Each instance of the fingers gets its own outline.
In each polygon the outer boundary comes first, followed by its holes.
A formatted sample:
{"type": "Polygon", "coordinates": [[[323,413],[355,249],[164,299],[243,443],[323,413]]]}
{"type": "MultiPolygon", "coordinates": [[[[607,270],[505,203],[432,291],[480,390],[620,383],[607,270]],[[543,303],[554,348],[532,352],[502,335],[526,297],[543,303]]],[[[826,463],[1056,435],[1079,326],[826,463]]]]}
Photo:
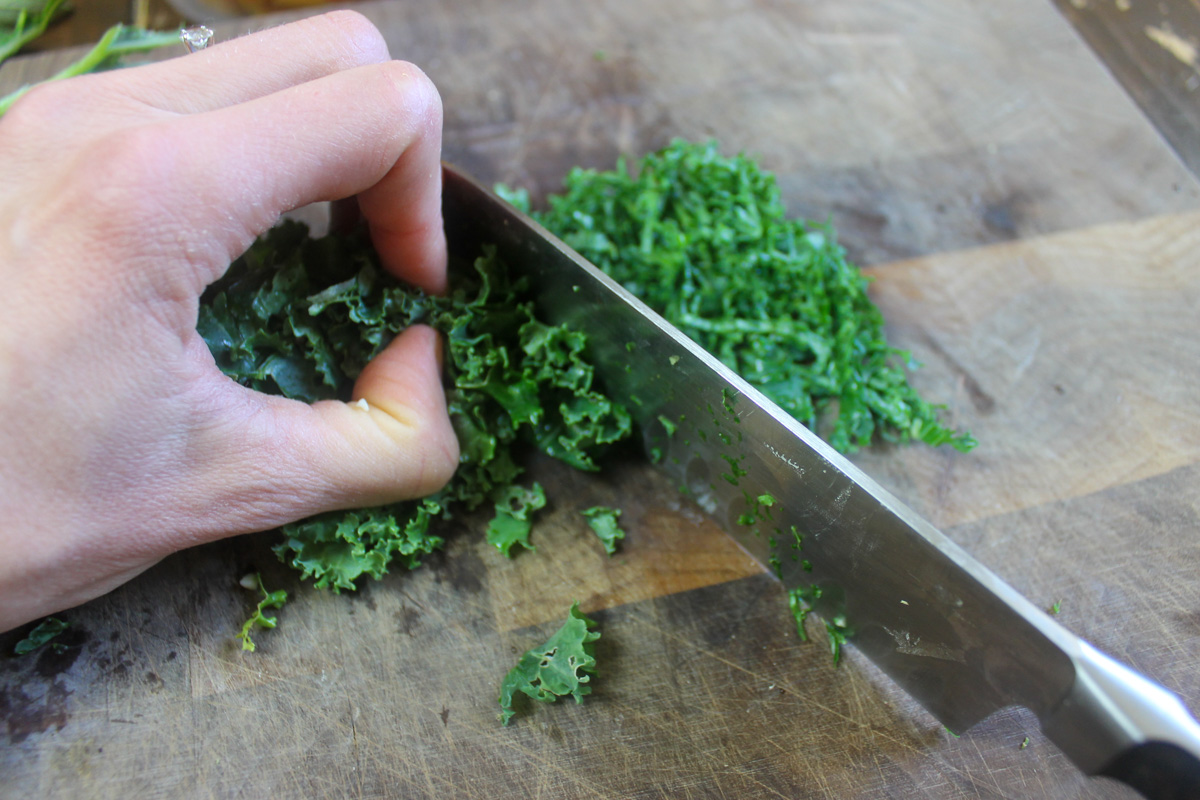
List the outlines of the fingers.
{"type": "Polygon", "coordinates": [[[271,527],[326,510],[372,506],[430,495],[445,485],[458,465],[459,448],[446,408],[437,354],[437,333],[423,325],[407,329],[364,370],[354,388],[354,402],[325,401],[311,406],[277,397],[266,397],[247,392],[242,396],[258,407],[237,426],[223,428],[212,449],[219,468],[202,480],[189,479],[192,489],[203,485],[209,508],[221,509],[226,519],[212,520],[200,539],[271,527]]]}
{"type": "MultiPolygon", "coordinates": [[[[203,285],[210,282],[282,213],[311,202],[344,198],[362,192],[363,212],[377,237],[376,244],[385,265],[393,274],[430,291],[440,292],[445,283],[445,247],[441,216],[441,102],[435,87],[419,68],[405,62],[391,61],[343,71],[240,104],[147,126],[125,134],[119,159],[129,166],[120,172],[129,194],[143,192],[148,181],[156,185],[156,201],[173,210],[172,228],[190,232],[197,240],[170,245],[193,253],[208,252],[207,260],[197,259],[203,285]]],[[[110,183],[113,154],[105,157],[110,183]]]]}
{"type": "Polygon", "coordinates": [[[377,28],[362,15],[352,11],[335,11],[215,44],[201,51],[177,58],[124,71],[117,80],[109,73],[96,77],[118,88],[123,95],[162,110],[180,113],[198,113],[247,101],[344,70],[390,60],[387,45],[377,28]]]}

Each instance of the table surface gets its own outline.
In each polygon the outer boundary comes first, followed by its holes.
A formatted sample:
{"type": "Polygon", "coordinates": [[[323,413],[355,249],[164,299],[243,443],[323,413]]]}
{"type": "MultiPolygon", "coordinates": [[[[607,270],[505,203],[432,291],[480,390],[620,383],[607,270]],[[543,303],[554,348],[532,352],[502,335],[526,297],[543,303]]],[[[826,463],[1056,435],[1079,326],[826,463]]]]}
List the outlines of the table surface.
{"type": "MultiPolygon", "coordinates": [[[[982,442],[970,455],[918,447],[876,449],[853,460],[1038,605],[1060,604],[1061,623],[1200,706],[1200,350],[1193,332],[1200,298],[1200,185],[1186,165],[1185,149],[1156,126],[1062,14],[1047,0],[756,3],[721,0],[528,2],[519,13],[480,1],[354,4],[384,30],[394,55],[419,63],[440,86],[446,110],[446,156],[485,181],[504,180],[544,197],[573,165],[610,167],[619,153],[640,154],[681,136],[751,153],[777,175],[794,214],[833,221],[849,253],[868,270],[892,340],[926,364],[913,380],[982,442]]],[[[998,713],[956,739],[854,650],[834,669],[824,648],[796,640],[782,589],[645,462],[625,459],[589,476],[535,458],[529,467],[552,499],[533,531],[538,552],[506,561],[482,542],[483,517],[465,515],[447,526],[448,548],[421,567],[338,597],[306,588],[270,555],[271,534],[244,537],[172,557],[116,592],[70,612],[64,650],[9,657],[20,630],[0,637],[0,794],[52,796],[673,797],[1132,797],[1122,786],[1080,776],[1019,708],[998,713]],[[494,701],[498,682],[520,651],[545,639],[575,598],[602,626],[595,694],[583,705],[538,706],[502,729],[494,701]],[[241,653],[232,638],[254,602],[236,581],[251,568],[294,596],[255,653],[241,653]],[[594,504],[620,505],[628,537],[618,558],[606,559],[576,512],[594,504]]],[[[12,63],[0,70],[0,92],[53,70],[68,56],[53,52],[12,63]]],[[[222,39],[281,18],[218,25],[222,39]]]]}

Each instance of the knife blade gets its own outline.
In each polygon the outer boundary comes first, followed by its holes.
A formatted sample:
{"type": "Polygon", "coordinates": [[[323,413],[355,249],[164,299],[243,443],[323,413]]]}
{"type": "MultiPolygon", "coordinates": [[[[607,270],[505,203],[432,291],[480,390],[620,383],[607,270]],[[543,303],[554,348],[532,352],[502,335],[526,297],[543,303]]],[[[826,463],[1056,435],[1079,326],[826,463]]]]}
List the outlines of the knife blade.
{"type": "Polygon", "coordinates": [[[1200,726],[1175,695],[1070,633],[754,388],[538,224],[454,167],[444,166],[443,204],[447,236],[454,252],[471,253],[484,243],[494,244],[514,274],[527,276],[536,290],[539,312],[551,322],[586,332],[590,359],[607,392],[625,402],[637,423],[648,455],[751,553],[824,620],[952,731],[963,731],[999,709],[1018,704],[1035,712],[1046,735],[1086,774],[1109,774],[1155,799],[1200,797],[1200,726]]]}

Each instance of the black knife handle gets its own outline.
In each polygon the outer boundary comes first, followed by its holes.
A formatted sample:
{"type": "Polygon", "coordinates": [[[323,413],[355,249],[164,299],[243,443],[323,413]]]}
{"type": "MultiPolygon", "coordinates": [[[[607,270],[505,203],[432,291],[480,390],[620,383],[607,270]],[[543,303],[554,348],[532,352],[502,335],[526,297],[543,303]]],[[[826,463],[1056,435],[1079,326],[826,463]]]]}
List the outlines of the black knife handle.
{"type": "Polygon", "coordinates": [[[1084,773],[1109,776],[1129,785],[1151,800],[1200,800],[1200,725],[1177,695],[1126,666],[1115,661],[1077,638],[1071,645],[1076,674],[1073,687],[1053,712],[1042,719],[1043,730],[1084,773]]]}
{"type": "Polygon", "coordinates": [[[1143,743],[1126,751],[1100,770],[1099,774],[1121,781],[1132,787],[1150,800],[1200,800],[1200,760],[1175,744],[1154,741],[1143,743]]]}

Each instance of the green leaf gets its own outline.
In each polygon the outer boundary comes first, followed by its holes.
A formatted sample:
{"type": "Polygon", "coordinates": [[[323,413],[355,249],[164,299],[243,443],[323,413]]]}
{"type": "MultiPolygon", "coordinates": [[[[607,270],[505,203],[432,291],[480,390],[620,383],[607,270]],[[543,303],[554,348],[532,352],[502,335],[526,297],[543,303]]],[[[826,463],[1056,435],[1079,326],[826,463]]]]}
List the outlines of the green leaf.
{"type": "Polygon", "coordinates": [[[594,642],[600,638],[600,632],[592,630],[597,624],[582,614],[576,601],[571,607],[566,621],[560,629],[543,644],[524,653],[502,682],[498,701],[501,708],[500,719],[506,726],[515,713],[514,700],[518,692],[540,702],[553,702],[561,697],[572,696],[579,704],[591,691],[590,681],[595,672],[594,642]]]}
{"type": "Polygon", "coordinates": [[[503,490],[495,506],[496,515],[487,527],[486,537],[488,542],[498,548],[505,556],[512,557],[511,548],[518,544],[531,551],[536,549],[528,542],[532,524],[530,514],[546,505],[546,498],[543,488],[535,482],[530,489],[515,485],[503,490]]]}
{"type": "MultiPolygon", "coordinates": [[[[32,629],[28,635],[14,645],[14,654],[19,655],[24,655],[45,645],[63,632],[69,627],[69,623],[54,617],[48,617],[32,629]]],[[[50,645],[58,649],[62,649],[62,645],[50,645]]]]}
{"type": "Polygon", "coordinates": [[[268,592],[263,584],[260,572],[243,578],[242,583],[246,588],[256,589],[262,596],[251,616],[246,620],[236,638],[241,640],[243,651],[255,651],[256,646],[251,637],[251,632],[254,628],[273,629],[277,626],[277,617],[264,615],[264,610],[269,609],[280,609],[288,599],[287,591],[282,590],[268,592]]]}
{"type": "Polygon", "coordinates": [[[587,519],[588,524],[600,539],[606,552],[611,556],[615,553],[619,542],[625,538],[625,532],[617,525],[617,519],[621,514],[620,510],[601,506],[597,506],[585,510],[581,512],[587,519]]]}

